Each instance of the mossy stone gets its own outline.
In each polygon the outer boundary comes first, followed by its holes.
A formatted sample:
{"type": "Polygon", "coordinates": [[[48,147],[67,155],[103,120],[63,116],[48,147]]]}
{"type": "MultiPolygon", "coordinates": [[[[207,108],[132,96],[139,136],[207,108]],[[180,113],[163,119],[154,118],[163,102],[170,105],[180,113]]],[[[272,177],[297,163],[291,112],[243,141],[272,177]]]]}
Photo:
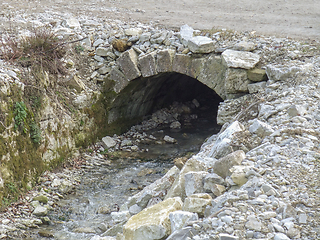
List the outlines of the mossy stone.
{"type": "Polygon", "coordinates": [[[48,203],[48,198],[47,197],[43,195],[40,195],[35,197],[34,196],[33,201],[38,201],[45,204],[48,203]]]}

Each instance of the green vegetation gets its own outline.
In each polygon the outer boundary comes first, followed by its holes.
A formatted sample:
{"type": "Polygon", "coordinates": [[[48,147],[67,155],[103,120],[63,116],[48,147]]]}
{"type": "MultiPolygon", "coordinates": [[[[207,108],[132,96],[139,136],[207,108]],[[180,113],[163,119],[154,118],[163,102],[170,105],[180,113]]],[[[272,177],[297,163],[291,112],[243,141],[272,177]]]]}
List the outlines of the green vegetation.
{"type": "Polygon", "coordinates": [[[27,131],[26,126],[27,110],[26,106],[23,101],[19,102],[16,102],[15,109],[14,108],[15,130],[17,130],[18,128],[21,129],[25,134],[27,131]]]}

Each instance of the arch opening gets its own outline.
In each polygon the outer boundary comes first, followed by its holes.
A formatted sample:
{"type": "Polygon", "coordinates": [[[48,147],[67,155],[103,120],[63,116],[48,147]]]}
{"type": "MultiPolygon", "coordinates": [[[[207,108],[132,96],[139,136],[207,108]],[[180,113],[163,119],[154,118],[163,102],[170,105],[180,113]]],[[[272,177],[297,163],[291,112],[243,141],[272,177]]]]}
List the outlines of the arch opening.
{"type": "Polygon", "coordinates": [[[151,114],[160,109],[169,107],[177,103],[185,103],[202,121],[210,121],[213,127],[220,129],[216,122],[217,109],[219,104],[223,99],[213,90],[204,84],[194,78],[175,72],[171,72],[167,73],[163,73],[147,78],[141,77],[133,80],[118,94],[109,111],[108,121],[109,123],[121,121],[121,125],[126,127],[121,131],[123,131],[147,118],[151,114]]]}

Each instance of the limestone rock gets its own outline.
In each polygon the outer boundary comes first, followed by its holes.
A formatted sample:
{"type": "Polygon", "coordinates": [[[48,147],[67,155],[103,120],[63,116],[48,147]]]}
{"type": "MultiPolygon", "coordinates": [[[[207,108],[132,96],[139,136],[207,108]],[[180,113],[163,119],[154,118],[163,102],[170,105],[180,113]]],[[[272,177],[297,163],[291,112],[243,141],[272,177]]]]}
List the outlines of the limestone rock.
{"type": "Polygon", "coordinates": [[[156,61],[156,68],[159,73],[164,72],[170,72],[172,71],[172,67],[173,61],[175,55],[175,51],[170,49],[165,49],[167,50],[162,50],[157,52],[156,61]]]}
{"type": "Polygon", "coordinates": [[[98,47],[96,50],[96,55],[99,56],[104,57],[108,56],[108,55],[110,51],[108,48],[102,47],[98,47]]]}
{"type": "Polygon", "coordinates": [[[33,201],[38,201],[45,204],[48,203],[48,197],[43,195],[40,195],[35,197],[34,196],[33,201]]]}
{"type": "Polygon", "coordinates": [[[187,75],[189,73],[192,61],[192,59],[190,55],[182,54],[176,54],[173,60],[173,63],[172,70],[175,72],[187,75]]]}
{"type": "Polygon", "coordinates": [[[192,227],[185,227],[183,228],[175,231],[165,240],[185,240],[190,238],[196,235],[197,231],[192,227]]]}
{"type": "Polygon", "coordinates": [[[225,75],[224,81],[225,83],[225,91],[228,93],[239,93],[248,92],[248,87],[249,81],[247,77],[247,72],[243,69],[236,69],[230,68],[226,70],[225,75]]]}
{"type": "Polygon", "coordinates": [[[129,81],[123,73],[117,68],[113,68],[110,73],[109,76],[110,80],[113,80],[115,83],[114,90],[117,94],[118,93],[127,86],[129,81]]]}
{"type": "Polygon", "coordinates": [[[103,137],[102,140],[102,144],[105,149],[108,149],[114,147],[116,145],[116,141],[111,137],[109,136],[105,136],[107,137],[103,137]]]}
{"type": "Polygon", "coordinates": [[[127,204],[129,208],[135,204],[136,204],[142,208],[145,208],[150,200],[151,199],[162,194],[168,190],[172,185],[179,173],[179,169],[178,168],[174,166],[161,178],[146,187],[141,191],[130,198],[129,199],[127,204]]]}
{"type": "Polygon", "coordinates": [[[184,227],[185,223],[189,221],[194,221],[198,220],[198,214],[185,211],[178,210],[180,211],[171,212],[169,215],[169,217],[171,224],[171,231],[173,232],[184,227]]]}
{"type": "Polygon", "coordinates": [[[223,233],[220,233],[219,236],[219,240],[239,240],[239,237],[223,233]]]}
{"type": "Polygon", "coordinates": [[[228,176],[229,176],[233,173],[230,170],[233,166],[238,165],[240,165],[243,160],[245,159],[245,155],[244,151],[240,150],[233,152],[222,158],[216,161],[213,167],[212,171],[220,176],[220,177],[225,178],[228,176]]]}
{"type": "Polygon", "coordinates": [[[129,81],[137,78],[142,75],[141,74],[138,67],[138,58],[137,53],[133,50],[135,49],[131,49],[121,54],[117,61],[122,71],[126,77],[129,81]]]}
{"type": "Polygon", "coordinates": [[[181,158],[176,158],[173,160],[176,167],[177,167],[181,170],[184,165],[188,159],[189,158],[183,157],[179,157],[181,158]]]}
{"type": "Polygon", "coordinates": [[[143,55],[138,58],[138,65],[140,70],[143,77],[149,77],[157,74],[156,63],[155,56],[157,55],[153,52],[148,54],[143,55]]]}
{"type": "Polygon", "coordinates": [[[180,29],[180,36],[182,44],[185,44],[183,45],[187,46],[189,39],[190,41],[193,37],[194,31],[194,29],[186,24],[186,25],[181,26],[180,29]]]}
{"type": "Polygon", "coordinates": [[[130,29],[125,29],[125,34],[128,36],[139,36],[141,35],[143,31],[142,28],[128,28],[130,29]]]}
{"type": "Polygon", "coordinates": [[[222,195],[226,190],[226,189],[223,185],[215,184],[211,187],[211,191],[216,197],[217,195],[217,197],[222,195]]]}
{"type": "Polygon", "coordinates": [[[255,82],[259,82],[268,80],[267,79],[266,70],[257,68],[253,68],[255,69],[251,69],[247,71],[247,75],[249,80],[255,82]]]}
{"type": "Polygon", "coordinates": [[[293,117],[298,116],[303,116],[306,112],[306,110],[304,106],[300,105],[294,105],[290,106],[287,110],[287,114],[288,112],[289,116],[293,117]]]}
{"type": "Polygon", "coordinates": [[[276,233],[274,237],[274,240],[290,240],[290,238],[286,235],[283,233],[276,233]]]}
{"type": "Polygon", "coordinates": [[[212,190],[216,184],[224,184],[224,179],[215,173],[208,173],[203,180],[204,185],[203,187],[206,192],[208,192],[212,191],[212,190]]]}
{"type": "Polygon", "coordinates": [[[163,140],[168,143],[169,143],[173,144],[177,142],[177,140],[167,135],[165,136],[164,136],[163,140]]]}
{"type": "Polygon", "coordinates": [[[236,68],[250,69],[254,68],[256,64],[260,61],[260,56],[256,54],[249,52],[237,51],[227,49],[229,50],[225,50],[222,54],[222,58],[227,67],[236,68]]]}
{"type": "Polygon", "coordinates": [[[41,206],[37,206],[33,212],[34,215],[39,216],[46,216],[48,212],[48,209],[45,207],[41,206]]]}
{"type": "Polygon", "coordinates": [[[214,47],[213,40],[210,38],[202,36],[195,36],[188,40],[187,45],[191,52],[196,53],[209,53],[214,51],[214,47]]]}
{"type": "Polygon", "coordinates": [[[271,126],[266,123],[263,122],[259,120],[255,119],[251,125],[249,127],[249,131],[252,133],[254,133],[261,137],[267,136],[273,133],[274,131],[271,126]]]}
{"type": "Polygon", "coordinates": [[[247,167],[245,166],[234,166],[229,170],[232,172],[231,177],[232,181],[239,186],[241,186],[246,183],[248,179],[246,177],[246,173],[247,167]]]}
{"type": "Polygon", "coordinates": [[[186,198],[182,209],[185,211],[197,213],[201,218],[202,216],[203,218],[206,207],[206,206],[211,205],[211,202],[212,198],[209,194],[205,193],[197,193],[199,194],[194,194],[186,198]]]}
{"type": "Polygon", "coordinates": [[[239,42],[236,44],[235,45],[233,48],[234,50],[243,51],[251,51],[255,50],[256,46],[255,43],[246,41],[243,41],[239,42]]]}
{"type": "Polygon", "coordinates": [[[75,18],[70,18],[64,21],[66,22],[64,23],[66,27],[73,28],[79,28],[81,27],[79,21],[75,18]]]}
{"type": "Polygon", "coordinates": [[[131,216],[129,212],[130,211],[121,211],[119,212],[111,212],[111,216],[114,223],[118,223],[120,222],[127,221],[130,217],[131,216]]]}
{"type": "Polygon", "coordinates": [[[248,221],[246,222],[245,227],[248,229],[257,231],[261,231],[262,225],[261,221],[256,218],[256,217],[251,215],[251,216],[248,217],[248,221]]]}
{"type": "Polygon", "coordinates": [[[208,145],[204,146],[203,153],[204,154],[208,154],[208,157],[216,158],[220,158],[232,152],[232,150],[230,146],[231,141],[233,138],[233,134],[244,130],[244,127],[237,121],[236,121],[231,124],[221,133],[219,135],[216,141],[208,145]],[[208,149],[208,151],[205,150],[208,149]]]}
{"type": "Polygon", "coordinates": [[[248,85],[247,87],[250,94],[255,93],[261,92],[265,89],[266,85],[266,82],[259,82],[255,83],[249,84],[248,85]]]}
{"type": "Polygon", "coordinates": [[[197,172],[191,171],[185,174],[185,188],[186,196],[189,196],[195,193],[200,193],[204,191],[203,186],[203,181],[204,177],[209,173],[205,171],[199,171],[197,172]]]}
{"type": "Polygon", "coordinates": [[[190,158],[185,164],[181,170],[178,177],[175,180],[172,186],[168,192],[166,196],[166,199],[178,196],[182,198],[180,199],[185,199],[186,195],[185,190],[185,174],[191,171],[206,171],[207,169],[206,165],[202,162],[199,160],[195,158],[190,158]]]}
{"type": "Polygon", "coordinates": [[[293,77],[299,70],[300,72],[300,68],[295,66],[293,67],[280,67],[272,65],[268,65],[267,67],[266,65],[266,73],[268,77],[268,79],[275,81],[280,81],[293,77]]]}
{"type": "Polygon", "coordinates": [[[144,240],[161,239],[165,237],[170,235],[171,231],[171,227],[169,218],[169,214],[174,211],[181,210],[182,206],[182,202],[180,198],[176,197],[177,198],[170,198],[164,201],[143,210],[136,215],[132,216],[124,226],[123,229],[123,233],[126,240],[144,240]]]}

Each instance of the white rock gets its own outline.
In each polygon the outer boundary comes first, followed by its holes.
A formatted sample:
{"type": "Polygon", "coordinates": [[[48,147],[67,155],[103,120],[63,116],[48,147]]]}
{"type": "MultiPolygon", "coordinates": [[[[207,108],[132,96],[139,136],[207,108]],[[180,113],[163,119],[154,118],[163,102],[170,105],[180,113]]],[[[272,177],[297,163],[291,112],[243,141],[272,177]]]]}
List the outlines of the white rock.
{"type": "Polygon", "coordinates": [[[177,142],[177,140],[167,135],[166,136],[165,135],[163,139],[165,142],[172,143],[173,144],[177,142]]]}
{"type": "Polygon", "coordinates": [[[103,137],[102,140],[102,144],[105,149],[108,149],[114,147],[116,145],[116,141],[111,137],[109,136],[105,136],[107,137],[103,137]]]}
{"type": "Polygon", "coordinates": [[[182,210],[190,212],[198,213],[201,218],[204,214],[204,213],[206,206],[211,205],[211,202],[212,198],[209,194],[205,193],[197,193],[199,194],[194,194],[185,199],[182,210]]]}
{"type": "Polygon", "coordinates": [[[273,133],[274,131],[270,125],[261,121],[257,119],[255,119],[251,125],[249,127],[249,131],[252,133],[254,133],[260,136],[260,137],[264,137],[269,135],[273,133]]]}
{"type": "Polygon", "coordinates": [[[248,217],[248,221],[246,222],[245,227],[250,230],[261,231],[262,225],[262,224],[256,217],[251,215],[251,216],[248,217]]]}
{"type": "Polygon", "coordinates": [[[77,19],[73,18],[70,18],[66,20],[65,23],[66,27],[73,28],[79,28],[81,27],[79,21],[77,19]]]}
{"type": "Polygon", "coordinates": [[[290,106],[287,110],[287,114],[288,112],[289,116],[293,117],[298,116],[303,116],[306,112],[306,110],[304,106],[298,105],[294,105],[290,106]]]}
{"type": "Polygon", "coordinates": [[[118,223],[120,222],[127,221],[131,216],[129,212],[130,211],[122,211],[118,212],[111,212],[111,216],[114,223],[118,223]]]}
{"type": "Polygon", "coordinates": [[[204,171],[199,171],[193,172],[195,171],[190,171],[184,175],[185,179],[185,188],[186,196],[189,196],[195,193],[200,193],[204,191],[203,188],[203,181],[204,177],[209,173],[204,171]]]}
{"type": "Polygon", "coordinates": [[[128,36],[137,36],[141,35],[143,31],[142,28],[128,28],[130,29],[125,29],[125,34],[128,36]]]}
{"type": "Polygon", "coordinates": [[[256,83],[248,84],[248,90],[250,94],[255,93],[261,92],[265,89],[266,85],[266,82],[260,82],[256,83]]]}
{"type": "Polygon", "coordinates": [[[108,56],[109,52],[110,52],[108,48],[102,47],[98,47],[96,50],[96,55],[104,57],[108,56]]]}
{"type": "Polygon", "coordinates": [[[190,221],[194,221],[198,220],[198,214],[185,211],[178,210],[180,211],[171,212],[169,215],[169,217],[171,224],[171,232],[173,232],[177,230],[182,228],[185,224],[186,222],[190,221]]]}
{"type": "Polygon", "coordinates": [[[33,212],[34,215],[39,216],[46,216],[48,211],[49,210],[45,207],[41,206],[37,206],[33,212]]]}
{"type": "Polygon", "coordinates": [[[202,36],[195,36],[197,37],[192,37],[189,41],[188,39],[187,45],[191,52],[196,53],[208,53],[213,52],[215,47],[214,44],[214,43],[211,38],[206,37],[202,36]]]}
{"type": "Polygon", "coordinates": [[[194,29],[191,27],[187,25],[184,25],[180,27],[180,32],[181,42],[186,46],[187,46],[189,39],[190,41],[193,37],[194,29]]]}
{"type": "Polygon", "coordinates": [[[169,216],[170,213],[182,209],[182,202],[180,198],[178,197],[175,198],[170,198],[164,201],[143,210],[136,215],[132,216],[124,226],[123,229],[123,233],[126,240],[142,240],[163,239],[171,234],[171,226],[169,216]]]}
{"type": "Polygon", "coordinates": [[[238,51],[227,49],[229,50],[225,50],[222,54],[222,58],[224,62],[227,67],[236,68],[250,69],[254,68],[256,64],[260,61],[260,56],[256,54],[249,52],[238,51]]]}
{"type": "Polygon", "coordinates": [[[267,65],[269,66],[266,66],[266,73],[268,77],[268,79],[275,81],[279,81],[287,79],[293,77],[299,70],[300,72],[300,68],[295,66],[293,67],[279,67],[271,65],[267,65]]]}
{"type": "Polygon", "coordinates": [[[274,237],[274,240],[290,240],[290,238],[286,235],[283,233],[276,233],[274,237]]]}

